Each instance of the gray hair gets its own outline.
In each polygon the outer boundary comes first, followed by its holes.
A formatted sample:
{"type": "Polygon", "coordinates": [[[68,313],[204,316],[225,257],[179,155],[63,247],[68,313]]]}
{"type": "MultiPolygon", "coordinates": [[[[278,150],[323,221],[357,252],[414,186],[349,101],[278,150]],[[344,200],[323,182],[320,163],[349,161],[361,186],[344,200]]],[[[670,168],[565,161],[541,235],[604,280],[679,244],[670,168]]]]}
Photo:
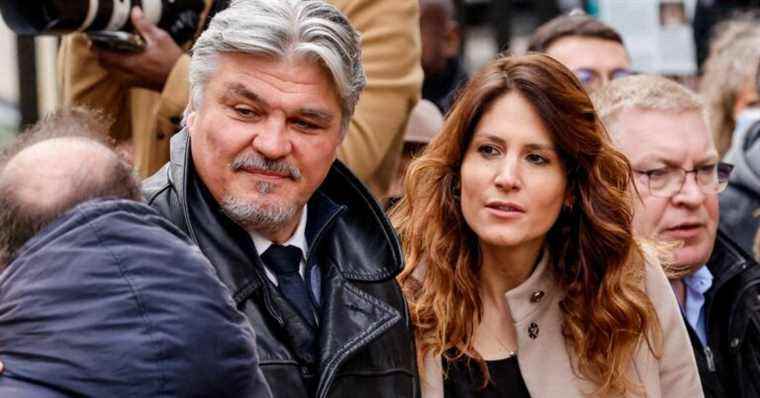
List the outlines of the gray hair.
{"type": "Polygon", "coordinates": [[[367,83],[361,61],[360,38],[345,16],[333,6],[322,0],[233,0],[230,6],[216,15],[211,21],[208,28],[194,44],[189,69],[191,99],[188,109],[197,109],[202,101],[204,88],[216,66],[217,55],[224,53],[242,53],[265,56],[276,59],[285,59],[292,56],[309,58],[321,64],[332,77],[340,99],[342,114],[342,126],[345,131],[361,92],[367,83]]]}
{"type": "Polygon", "coordinates": [[[613,80],[607,85],[593,93],[592,97],[597,113],[614,138],[615,132],[612,127],[621,112],[627,109],[635,108],[640,109],[662,111],[670,113],[680,113],[689,111],[700,112],[707,123],[707,109],[701,97],[686,87],[672,80],[660,76],[648,75],[637,75],[613,80]]]}

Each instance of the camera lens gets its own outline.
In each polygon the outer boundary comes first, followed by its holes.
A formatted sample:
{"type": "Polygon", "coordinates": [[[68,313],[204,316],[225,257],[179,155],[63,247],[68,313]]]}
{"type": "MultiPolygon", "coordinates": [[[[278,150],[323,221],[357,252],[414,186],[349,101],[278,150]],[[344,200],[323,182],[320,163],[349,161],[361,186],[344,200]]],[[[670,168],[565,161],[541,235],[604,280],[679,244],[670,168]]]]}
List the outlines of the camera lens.
{"type": "Polygon", "coordinates": [[[40,1],[18,0],[0,0],[0,11],[7,25],[15,32],[21,35],[64,34],[79,31],[134,31],[130,18],[130,12],[133,6],[141,7],[147,19],[168,32],[179,45],[193,38],[197,29],[201,14],[205,8],[204,0],[46,0],[40,1]]]}

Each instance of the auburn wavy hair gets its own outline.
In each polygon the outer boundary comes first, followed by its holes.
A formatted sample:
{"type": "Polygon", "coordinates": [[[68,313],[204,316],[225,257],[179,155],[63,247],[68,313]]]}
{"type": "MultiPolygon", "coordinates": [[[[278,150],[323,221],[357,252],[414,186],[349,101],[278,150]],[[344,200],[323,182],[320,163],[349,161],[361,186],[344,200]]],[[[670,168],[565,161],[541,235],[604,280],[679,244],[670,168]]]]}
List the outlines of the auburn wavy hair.
{"type": "Polygon", "coordinates": [[[548,233],[545,242],[552,260],[551,271],[566,295],[560,303],[566,347],[575,354],[574,366],[577,373],[597,386],[596,394],[640,393],[642,387],[626,373],[641,343],[659,357],[661,332],[654,307],[644,290],[644,256],[632,234],[631,168],[625,156],[612,147],[609,137],[588,96],[572,72],[550,57],[540,54],[496,58],[475,75],[460,93],[440,132],[421,155],[411,163],[404,180],[404,195],[391,212],[391,218],[400,236],[405,253],[406,266],[398,279],[408,300],[417,340],[419,364],[428,353],[448,356],[452,349],[475,359],[488,378],[484,360],[473,348],[474,330],[482,318],[483,306],[478,290],[481,261],[478,238],[465,221],[458,197],[460,171],[464,155],[482,115],[496,99],[510,92],[518,92],[531,103],[551,134],[567,173],[568,189],[574,204],[570,210],[564,209],[548,233]]]}

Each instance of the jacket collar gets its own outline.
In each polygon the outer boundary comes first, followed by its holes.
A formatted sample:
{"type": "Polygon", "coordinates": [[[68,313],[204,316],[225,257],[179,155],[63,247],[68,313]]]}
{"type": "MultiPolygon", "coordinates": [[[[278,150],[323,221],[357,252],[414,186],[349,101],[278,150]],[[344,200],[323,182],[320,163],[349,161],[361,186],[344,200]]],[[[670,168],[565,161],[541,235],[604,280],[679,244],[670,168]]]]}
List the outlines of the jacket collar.
{"type": "Polygon", "coordinates": [[[748,267],[754,264],[754,261],[750,255],[746,253],[724,233],[718,230],[716,237],[715,244],[709,260],[706,265],[714,277],[713,287],[710,291],[717,291],[724,283],[732,278],[748,267]]]}
{"type": "MultiPolygon", "coordinates": [[[[521,284],[505,293],[504,296],[509,306],[511,315],[515,324],[519,324],[525,321],[533,318],[537,311],[544,311],[557,293],[559,295],[559,290],[553,276],[551,266],[551,259],[548,250],[544,249],[541,259],[529,277],[521,284]]],[[[413,272],[413,277],[419,281],[423,281],[428,268],[424,265],[416,268],[413,272]]]]}
{"type": "Polygon", "coordinates": [[[551,302],[554,295],[558,293],[558,289],[554,279],[550,265],[551,261],[548,250],[544,249],[541,259],[530,276],[521,284],[505,293],[505,297],[509,306],[511,314],[515,324],[519,324],[527,320],[532,318],[536,311],[544,308],[551,302]]]}
{"type": "MultiPolygon", "coordinates": [[[[403,267],[403,259],[399,242],[389,222],[378,204],[366,188],[345,165],[336,159],[326,178],[309,201],[306,234],[312,253],[322,245],[326,245],[338,268],[346,279],[367,282],[379,282],[395,277],[403,267]],[[332,239],[323,239],[329,234],[332,239]]],[[[192,163],[189,133],[184,129],[172,137],[169,179],[176,189],[191,239],[197,243],[209,238],[202,236],[210,228],[198,228],[198,220],[194,220],[193,213],[187,204],[191,201],[200,201],[199,206],[208,208],[213,216],[209,221],[217,224],[223,235],[212,238],[217,242],[231,239],[254,253],[253,263],[260,261],[247,234],[238,226],[223,214],[195,172],[192,163]]],[[[241,289],[250,290],[258,286],[253,280],[246,283],[229,285],[237,294],[241,289]]]]}

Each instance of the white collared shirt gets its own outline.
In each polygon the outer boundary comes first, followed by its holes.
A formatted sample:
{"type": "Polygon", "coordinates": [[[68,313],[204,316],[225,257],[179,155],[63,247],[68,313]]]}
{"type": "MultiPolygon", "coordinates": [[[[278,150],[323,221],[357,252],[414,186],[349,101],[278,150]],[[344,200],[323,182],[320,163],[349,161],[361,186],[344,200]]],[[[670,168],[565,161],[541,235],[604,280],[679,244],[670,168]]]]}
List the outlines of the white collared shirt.
{"type": "MultiPolygon", "coordinates": [[[[302,210],[302,214],[298,225],[294,233],[289,240],[281,245],[286,246],[290,245],[300,248],[302,255],[299,267],[299,274],[303,280],[305,276],[306,266],[306,258],[308,254],[308,245],[305,234],[307,215],[307,206],[305,205],[302,210]]],[[[256,249],[259,255],[262,255],[274,242],[253,231],[249,233],[256,249]]],[[[276,286],[278,286],[277,276],[264,263],[264,267],[267,278],[276,286]]]]}

